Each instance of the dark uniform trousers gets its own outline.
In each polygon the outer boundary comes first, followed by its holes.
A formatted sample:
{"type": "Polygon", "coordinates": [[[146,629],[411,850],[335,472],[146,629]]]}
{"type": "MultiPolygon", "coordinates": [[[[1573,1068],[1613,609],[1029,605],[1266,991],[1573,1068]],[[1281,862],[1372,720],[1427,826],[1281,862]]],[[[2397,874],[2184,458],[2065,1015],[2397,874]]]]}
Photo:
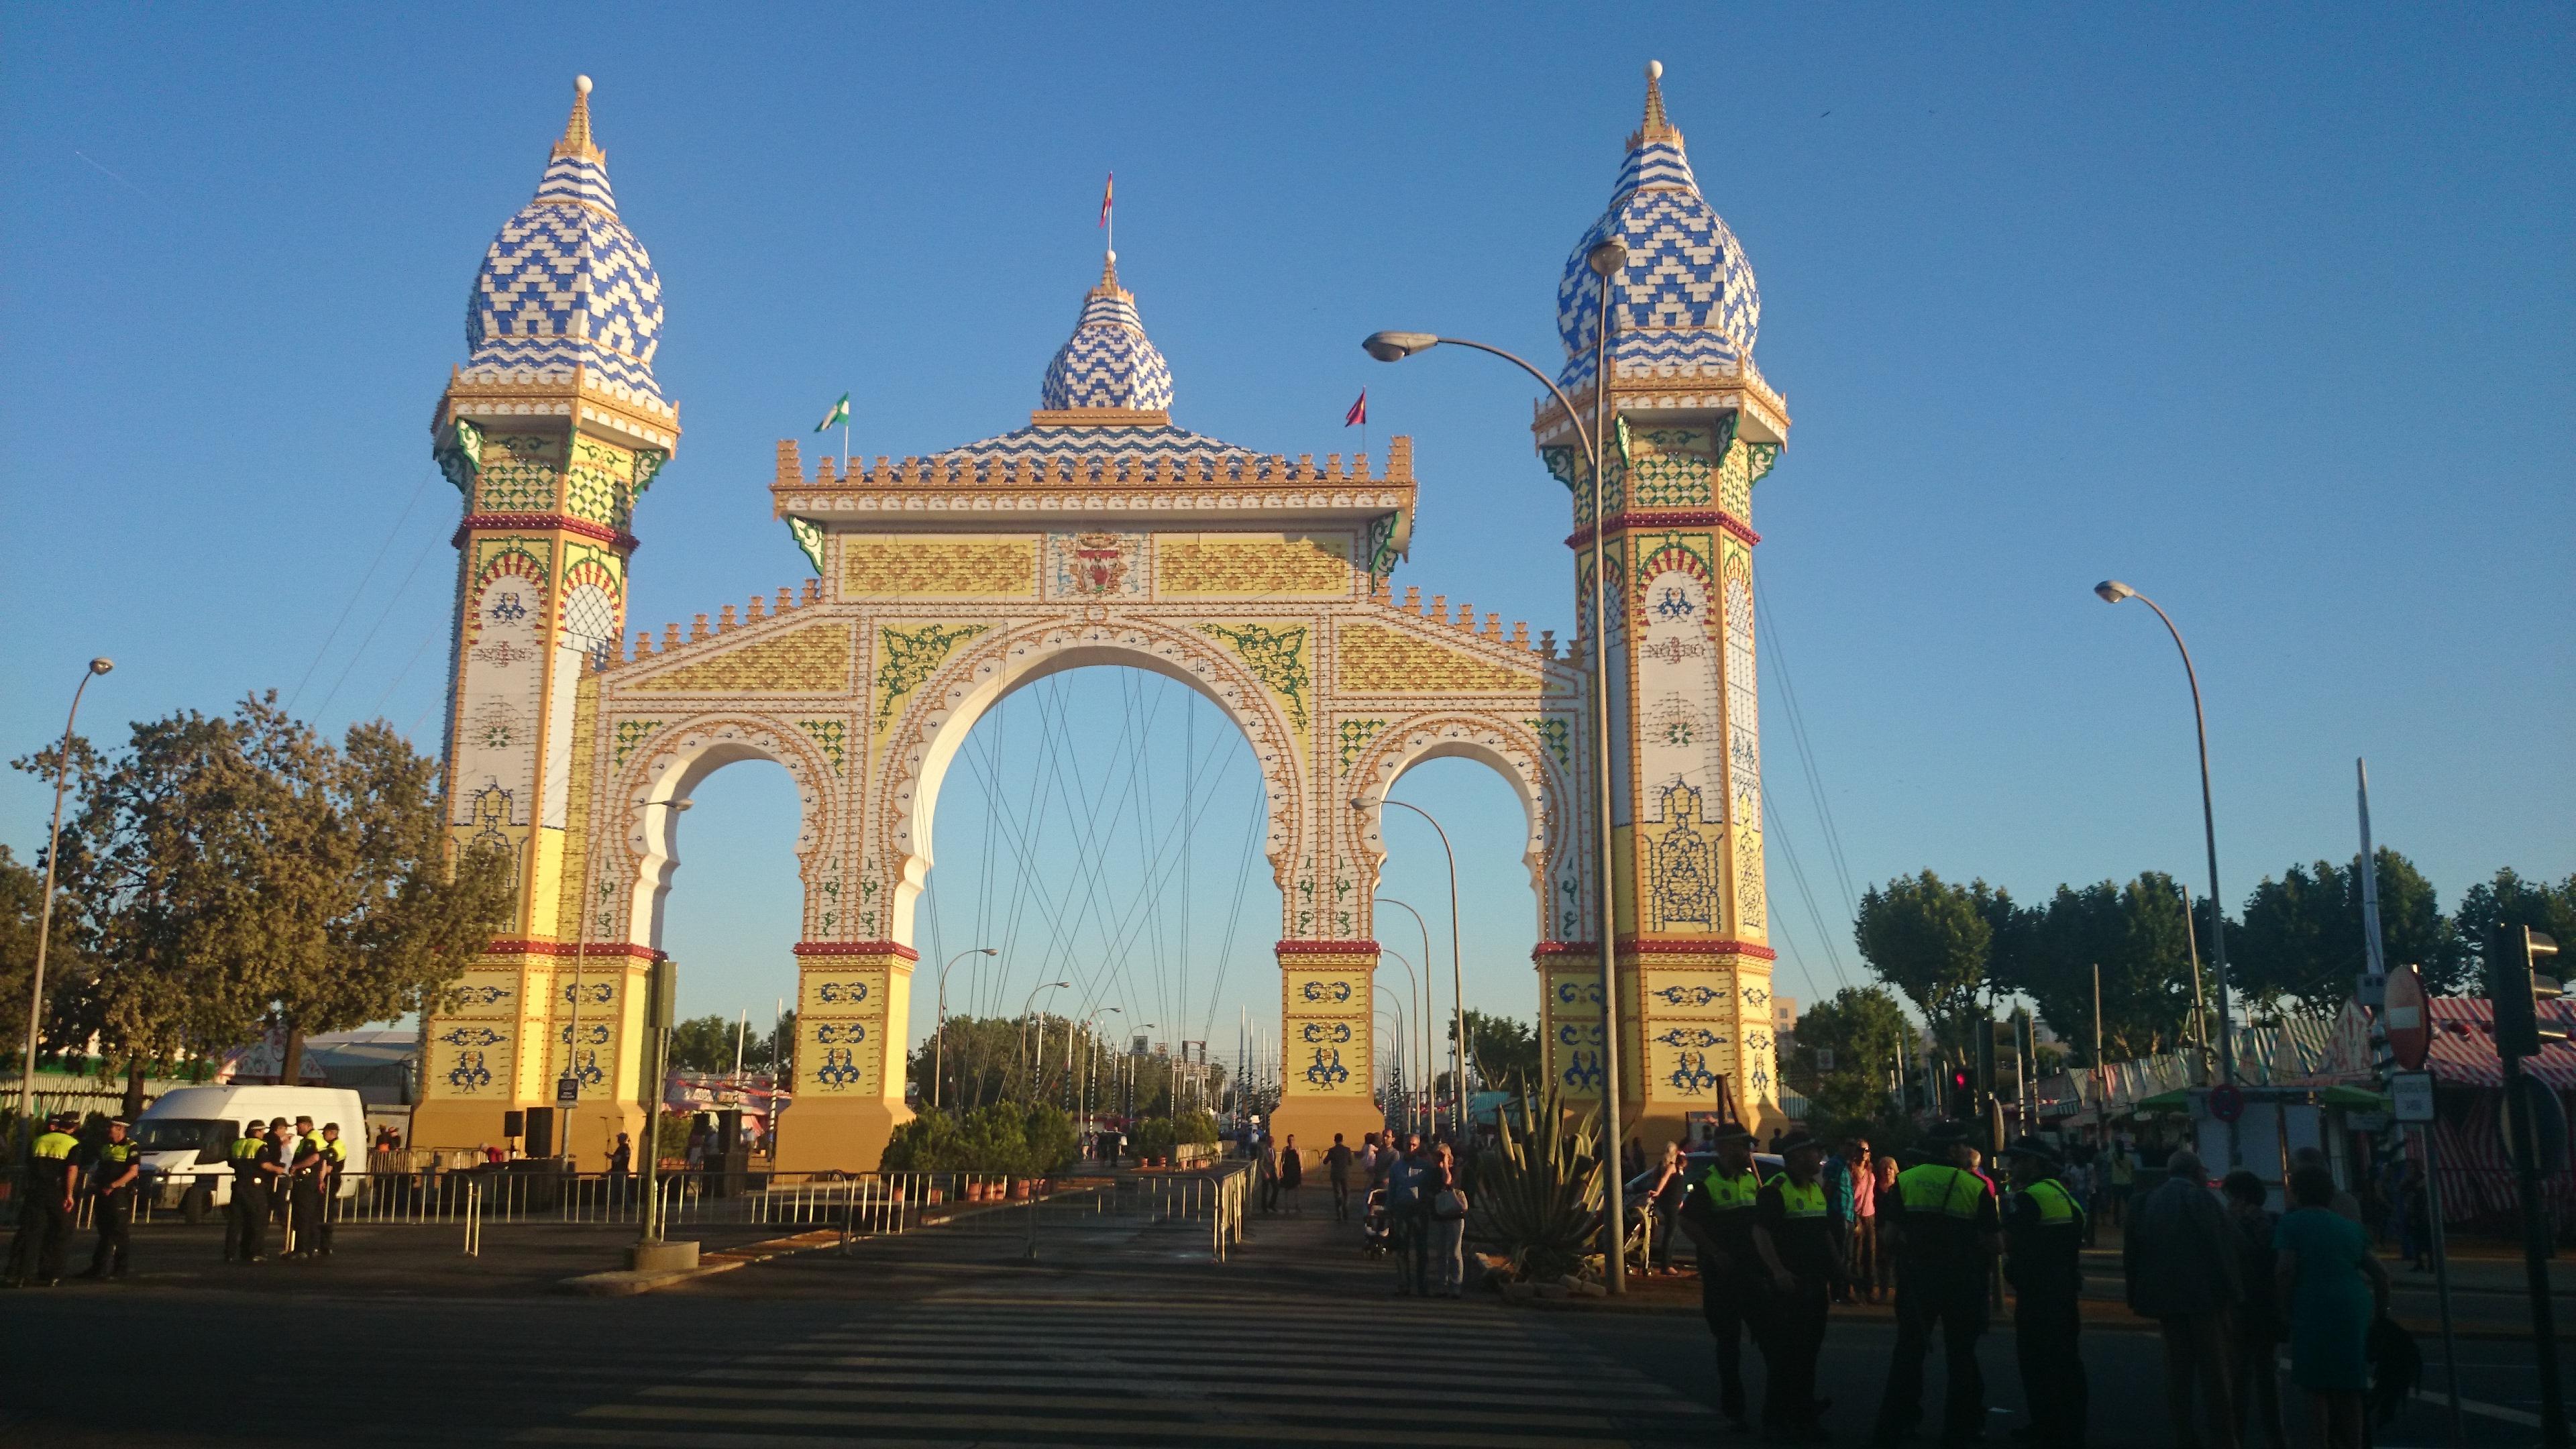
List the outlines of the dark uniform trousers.
{"type": "Polygon", "coordinates": [[[251,1246],[257,1231],[255,1224],[263,1209],[255,1204],[259,1194],[246,1178],[236,1175],[226,1210],[224,1256],[227,1261],[248,1256],[257,1250],[251,1246]]]}
{"type": "Polygon", "coordinates": [[[1976,1267],[1933,1266],[1899,1261],[1895,1305],[1897,1336],[1875,1435],[1877,1442],[1889,1445],[1916,1427],[1922,1416],[1922,1367],[1936,1326],[1943,1341],[1947,1382],[1941,1442],[1951,1446],[1981,1438],[1985,1427],[1984,1387],[1974,1350],[1986,1326],[1986,1286],[1976,1267]]]}
{"type": "Polygon", "coordinates": [[[1743,1421],[1748,1411],[1741,1365],[1742,1340],[1748,1336],[1768,1355],[1763,1339],[1767,1329],[1767,1303],[1750,1278],[1739,1270],[1726,1270],[1702,1275],[1703,1312],[1712,1334],[1721,1390],[1721,1412],[1729,1419],[1743,1421]]]}
{"type": "Polygon", "coordinates": [[[1825,1279],[1800,1279],[1793,1291],[1768,1293],[1762,1314],[1763,1328],[1758,1340],[1768,1371],[1762,1423],[1769,1429],[1805,1429],[1815,1422],[1817,1363],[1825,1333],[1829,1308],[1830,1285],[1825,1279]]]}
{"type": "Polygon", "coordinates": [[[254,1180],[236,1182],[233,1203],[238,1216],[241,1257],[246,1260],[265,1257],[267,1253],[267,1230],[272,1211],[272,1195],[264,1183],[254,1180]]]}
{"type": "Polygon", "coordinates": [[[60,1278],[71,1232],[71,1214],[62,1204],[60,1184],[41,1181],[42,1174],[32,1174],[29,1196],[21,1203],[19,1225],[11,1248],[8,1276],[11,1281],[48,1281],[60,1278]]]}
{"type": "Polygon", "coordinates": [[[98,1236],[90,1266],[91,1274],[122,1273],[126,1271],[131,1244],[131,1229],[135,1213],[136,1191],[129,1186],[123,1189],[98,1195],[94,1212],[94,1225],[98,1236]]]}
{"type": "Polygon", "coordinates": [[[291,1225],[293,1250],[299,1253],[316,1253],[321,1246],[322,1192],[312,1172],[296,1177],[291,1192],[291,1225]]]}
{"type": "Polygon", "coordinates": [[[2089,1410],[2089,1388],[2079,1349],[2080,1314],[2073,1285],[2057,1285],[2039,1291],[2021,1290],[2015,1307],[2015,1333],[2018,1364],[2031,1417],[2032,1438],[2050,1449],[2082,1449],[2089,1410]]]}

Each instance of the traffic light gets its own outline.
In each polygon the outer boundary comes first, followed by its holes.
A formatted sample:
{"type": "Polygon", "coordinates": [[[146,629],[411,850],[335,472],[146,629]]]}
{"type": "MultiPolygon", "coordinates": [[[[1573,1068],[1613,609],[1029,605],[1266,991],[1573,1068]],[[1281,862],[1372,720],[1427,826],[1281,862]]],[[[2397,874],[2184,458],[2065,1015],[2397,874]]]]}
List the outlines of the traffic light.
{"type": "Polygon", "coordinates": [[[2568,1040],[2568,1033],[2562,1028],[2540,1024],[2538,1002],[2557,1000],[2564,994],[2557,978],[2540,973],[2559,953],[2552,936],[2526,927],[2507,927],[2501,932],[2500,949],[2490,952],[2490,988],[2495,1042],[2499,1054],[2523,1057],[2536,1055],[2544,1043],[2568,1040]]]}
{"type": "Polygon", "coordinates": [[[2021,1058],[2017,1027],[2013,1021],[1989,1020],[1981,1022],[1975,1034],[1975,1101],[1994,1099],[2018,1101],[2021,1087],[2021,1058]]]}
{"type": "Polygon", "coordinates": [[[1964,1122],[1973,1118],[1976,1112],[1977,1092],[1973,1073],[1968,1065],[1953,1063],[1946,1068],[1944,1099],[1941,1105],[1943,1115],[1951,1120],[1964,1122]]]}

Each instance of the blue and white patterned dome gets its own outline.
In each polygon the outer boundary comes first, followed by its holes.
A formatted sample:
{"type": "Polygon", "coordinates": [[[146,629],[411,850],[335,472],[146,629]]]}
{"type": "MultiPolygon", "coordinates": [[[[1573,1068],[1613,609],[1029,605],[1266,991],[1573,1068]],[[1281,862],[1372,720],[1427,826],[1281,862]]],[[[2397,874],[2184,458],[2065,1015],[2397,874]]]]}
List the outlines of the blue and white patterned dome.
{"type": "Polygon", "coordinates": [[[646,250],[619,220],[602,152],[592,141],[587,101],[591,80],[580,76],[564,138],[555,145],[534,198],[501,228],[476,275],[467,313],[468,373],[507,381],[522,373],[567,375],[575,364],[585,367],[614,393],[622,389],[666,407],[650,369],[664,320],[661,286],[646,250]]]}
{"type": "Polygon", "coordinates": [[[1042,381],[1041,410],[1112,409],[1135,411],[1167,411],[1172,404],[1173,386],[1169,366],[1145,334],[1132,294],[1118,286],[1114,251],[1106,256],[1101,282],[1088,293],[1074,332],[1050,363],[1042,381]]]}
{"type": "Polygon", "coordinates": [[[1607,210],[1573,248],[1559,286],[1558,327],[1569,358],[1559,383],[1569,389],[1590,384],[1599,312],[1597,284],[1586,259],[1591,249],[1614,233],[1625,245],[1630,258],[1610,286],[1617,315],[1610,346],[1614,364],[1656,367],[1728,366],[1749,360],[1759,328],[1760,301],[1752,269],[1737,238],[1701,194],[1686,157],[1682,135],[1666,118],[1660,90],[1660,62],[1649,66],[1644,123],[1634,135],[1607,210]]]}

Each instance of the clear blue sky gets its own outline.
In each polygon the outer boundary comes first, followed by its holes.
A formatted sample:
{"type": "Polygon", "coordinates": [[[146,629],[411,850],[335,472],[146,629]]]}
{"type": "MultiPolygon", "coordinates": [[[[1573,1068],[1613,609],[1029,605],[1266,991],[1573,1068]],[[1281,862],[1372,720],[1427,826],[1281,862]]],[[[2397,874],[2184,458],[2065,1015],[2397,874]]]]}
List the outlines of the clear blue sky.
{"type": "MultiPolygon", "coordinates": [[[[683,449],[639,512],[635,623],[680,619],[804,574],[764,495],[772,448],[848,388],[864,453],[921,453],[1016,426],[1097,268],[1100,175],[1117,171],[1122,272],[1176,375],[1183,424],[1272,452],[1349,451],[1343,408],[1367,384],[1375,428],[1415,435],[1425,493],[1406,583],[1568,632],[1564,499],[1529,457],[1525,381],[1468,353],[1377,367],[1354,344],[1376,327],[1428,327],[1552,357],[1555,275],[1610,187],[1654,55],[1704,189],[1745,242],[1767,302],[1758,357],[1797,418],[1790,449],[1758,493],[1769,779],[1825,925],[1819,933],[1772,835],[1787,994],[1858,978],[1845,893],[1781,705],[1785,656],[1853,888],[1923,866],[2040,895],[2061,881],[2200,870],[2189,717],[2178,665],[2150,614],[2087,593],[2106,574],[2156,594],[2192,637],[2208,692],[2227,888],[2352,845],[2351,761],[2370,757],[2380,838],[2419,861],[2448,901],[2502,864],[2553,877],[2576,869],[2568,433],[2576,384],[2571,14],[2565,7],[1794,9],[991,8],[896,12],[467,6],[361,11],[7,6],[0,64],[0,602],[17,622],[0,660],[0,745],[38,746],[91,653],[120,661],[90,701],[92,729],[276,685],[329,728],[380,712],[435,749],[457,497],[430,469],[425,420],[462,343],[464,291],[493,230],[529,196],[582,71],[626,219],[655,255],[669,298],[658,376],[683,407],[683,449]]],[[[718,776],[689,820],[669,944],[690,966],[687,1010],[765,1009],[793,978],[786,781],[750,768],[718,776]]],[[[1500,784],[1452,761],[1407,785],[1464,844],[1470,1003],[1528,1014],[1530,916],[1500,784]]],[[[1096,990],[1135,1022],[1195,993],[1226,1051],[1237,1003],[1265,1007],[1273,900],[1258,869],[1226,969],[1179,963],[1179,881],[1141,908],[1111,891],[1099,911],[1168,941],[1096,990]]],[[[979,903],[1028,886],[954,818],[985,808],[963,784],[940,824],[939,942],[973,945],[979,903]]],[[[1076,769],[1115,797],[1122,722],[1166,692],[1098,673],[1051,701],[1076,769]]],[[[1190,891],[1193,955],[1225,933],[1245,802],[1208,803],[1190,891]]],[[[1387,889],[1444,916],[1430,842],[1400,835],[1387,889]]],[[[25,852],[42,838],[45,791],[15,774],[0,786],[0,839],[25,852]]],[[[1158,819],[1177,819],[1178,696],[1154,720],[1158,819]]],[[[1032,884],[1075,899],[1068,835],[1032,839],[1032,884]]],[[[1027,947],[981,1003],[1012,1008],[1045,968],[1027,947]]],[[[1248,780],[1198,720],[1208,790],[1248,780]]],[[[1111,972],[1074,925],[1066,960],[1111,972]]],[[[1044,729],[1035,695],[1020,697],[1016,739],[1044,729]]]]}

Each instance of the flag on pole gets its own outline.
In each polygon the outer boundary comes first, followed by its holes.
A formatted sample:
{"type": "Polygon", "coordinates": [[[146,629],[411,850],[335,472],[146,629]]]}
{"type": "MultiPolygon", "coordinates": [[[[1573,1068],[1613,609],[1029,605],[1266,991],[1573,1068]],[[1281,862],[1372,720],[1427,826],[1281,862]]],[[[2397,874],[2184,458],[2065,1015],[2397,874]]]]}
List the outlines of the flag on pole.
{"type": "Polygon", "coordinates": [[[845,392],[831,408],[814,430],[817,434],[835,425],[846,425],[850,419],[849,394],[845,392]]]}
{"type": "Polygon", "coordinates": [[[1615,435],[1616,450],[1623,469],[1633,467],[1630,430],[1623,413],[1615,416],[1615,435]]]}
{"type": "Polygon", "coordinates": [[[1104,182],[1104,190],[1098,226],[1104,229],[1108,226],[1112,210],[1114,187],[1114,172],[1108,174],[1104,182]]]}
{"type": "Polygon", "coordinates": [[[1346,412],[1345,427],[1357,425],[1364,426],[1368,420],[1366,393],[1364,387],[1357,399],[1346,412]]]}

